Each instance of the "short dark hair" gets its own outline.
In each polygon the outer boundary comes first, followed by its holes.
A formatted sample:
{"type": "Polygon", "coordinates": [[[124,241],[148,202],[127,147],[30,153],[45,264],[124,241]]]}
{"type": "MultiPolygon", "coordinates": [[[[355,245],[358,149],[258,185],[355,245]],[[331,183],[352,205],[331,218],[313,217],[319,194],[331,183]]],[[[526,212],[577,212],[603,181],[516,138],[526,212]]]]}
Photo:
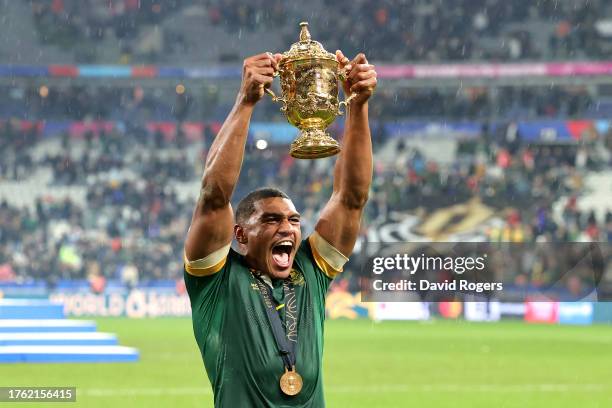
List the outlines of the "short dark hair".
{"type": "Polygon", "coordinates": [[[268,198],[280,198],[289,199],[289,196],[282,191],[278,189],[270,187],[264,187],[253,191],[246,195],[238,204],[236,211],[236,222],[240,224],[244,223],[255,211],[255,203],[260,200],[268,198]]]}

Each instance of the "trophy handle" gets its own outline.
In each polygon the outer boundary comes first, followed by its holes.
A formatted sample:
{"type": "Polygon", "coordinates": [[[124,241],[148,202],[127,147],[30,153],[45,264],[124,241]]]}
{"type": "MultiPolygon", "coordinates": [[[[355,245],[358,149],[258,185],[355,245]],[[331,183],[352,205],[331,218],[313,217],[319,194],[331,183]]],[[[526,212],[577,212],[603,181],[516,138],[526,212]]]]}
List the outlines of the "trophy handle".
{"type": "Polygon", "coordinates": [[[276,94],[270,89],[266,87],[264,87],[264,91],[269,95],[270,95],[274,103],[275,102],[286,102],[286,100],[284,98],[276,96],[276,94]]]}
{"type": "Polygon", "coordinates": [[[357,95],[357,94],[358,93],[352,92],[350,96],[343,101],[339,102],[338,111],[338,115],[344,115],[342,114],[346,113],[339,108],[345,107],[348,107],[350,103],[357,95]]]}
{"type": "MultiPolygon", "coordinates": [[[[344,115],[342,114],[346,113],[339,108],[345,107],[348,108],[349,104],[357,95],[357,93],[353,92],[345,99],[346,100],[340,102],[338,106],[338,115],[344,115]]],[[[342,69],[338,71],[338,76],[341,81],[345,81],[347,78],[349,72],[345,69],[342,69]]]]}
{"type": "MultiPolygon", "coordinates": [[[[283,106],[281,107],[281,111],[286,111],[287,109],[286,99],[281,97],[278,97],[270,88],[266,87],[264,87],[264,92],[271,96],[273,102],[278,102],[283,103],[283,106]]],[[[275,77],[279,76],[279,72],[275,71],[273,75],[275,77]]]]}

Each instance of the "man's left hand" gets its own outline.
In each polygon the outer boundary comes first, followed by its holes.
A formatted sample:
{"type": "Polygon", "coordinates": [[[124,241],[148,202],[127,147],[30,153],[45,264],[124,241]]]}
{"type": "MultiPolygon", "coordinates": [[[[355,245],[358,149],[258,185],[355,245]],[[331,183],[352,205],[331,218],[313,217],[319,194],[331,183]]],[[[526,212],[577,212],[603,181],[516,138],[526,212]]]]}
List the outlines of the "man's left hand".
{"type": "Polygon", "coordinates": [[[352,93],[358,94],[353,100],[351,104],[364,105],[373,94],[377,84],[377,74],[374,65],[369,64],[364,53],[359,53],[353,60],[349,60],[339,49],[336,53],[336,58],[339,63],[339,68],[347,72],[346,78],[342,83],[344,92],[347,98],[352,93]]]}

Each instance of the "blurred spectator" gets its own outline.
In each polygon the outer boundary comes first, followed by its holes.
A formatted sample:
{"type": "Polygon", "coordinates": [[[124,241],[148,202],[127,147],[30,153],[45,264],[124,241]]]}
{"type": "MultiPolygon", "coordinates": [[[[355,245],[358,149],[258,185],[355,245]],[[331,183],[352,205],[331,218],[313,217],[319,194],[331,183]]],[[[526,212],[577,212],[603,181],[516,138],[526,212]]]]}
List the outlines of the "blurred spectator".
{"type": "MultiPolygon", "coordinates": [[[[322,0],[321,5],[326,12],[307,15],[316,33],[315,38],[332,50],[343,49],[348,56],[364,50],[372,60],[383,61],[516,60],[548,58],[602,58],[606,56],[606,39],[597,31],[597,22],[609,17],[610,9],[604,0],[578,1],[521,1],[510,3],[500,0],[464,0],[429,2],[414,0],[389,0],[383,3],[363,0],[322,0]]],[[[275,31],[279,37],[284,35],[288,44],[295,42],[295,20],[304,18],[303,10],[294,8],[279,0],[171,0],[114,0],[32,0],[32,15],[42,44],[56,44],[66,49],[72,48],[79,61],[96,61],[95,48],[87,44],[102,42],[110,33],[121,42],[121,61],[129,64],[136,60],[152,62],[160,58],[171,61],[173,55],[184,55],[188,36],[175,27],[162,33],[160,28],[164,19],[190,7],[196,7],[204,14],[203,23],[222,27],[229,31],[275,31]],[[138,38],[148,39],[139,43],[138,38]]]]}
{"type": "MultiPolygon", "coordinates": [[[[115,131],[80,140],[64,140],[65,149],[59,161],[48,156],[32,163],[37,172],[47,169],[53,173],[52,182],[86,188],[85,204],[81,205],[70,199],[55,199],[51,196],[36,197],[33,209],[14,207],[5,202],[0,203],[0,262],[3,277],[18,280],[34,278],[47,280],[89,278],[94,289],[103,286],[106,279],[117,279],[131,286],[153,279],[174,279],[180,277],[182,244],[190,220],[193,202],[176,194],[181,181],[197,184],[201,170],[201,155],[185,155],[184,150],[193,148],[193,141],[180,150],[172,144],[162,143],[159,148],[146,148],[151,139],[135,138],[132,134],[115,131]],[[82,158],[75,154],[80,146],[90,146],[82,158]]],[[[553,242],[609,240],[612,229],[612,214],[598,221],[594,214],[582,212],[576,198],[582,193],[582,176],[598,166],[596,161],[580,159],[590,148],[588,144],[578,146],[530,145],[513,136],[497,139],[485,133],[477,139],[460,142],[457,160],[452,165],[440,165],[412,148],[398,146],[394,163],[376,161],[375,175],[363,228],[387,221],[391,214],[421,211],[431,211],[475,198],[506,215],[502,223],[486,232],[491,241],[534,242],[553,242]],[[552,216],[552,206],[561,195],[569,196],[559,221],[552,216]]],[[[236,200],[258,186],[272,184],[288,192],[304,215],[304,230],[313,229],[310,224],[331,192],[331,161],[300,161],[288,157],[286,145],[259,150],[248,145],[241,179],[235,195],[236,200]]],[[[12,144],[4,149],[18,149],[24,132],[12,128],[12,144]]],[[[21,150],[26,153],[41,141],[21,150]]]]}
{"type": "MultiPolygon", "coordinates": [[[[109,86],[59,86],[46,87],[47,92],[41,95],[40,88],[0,87],[5,96],[0,98],[0,117],[32,120],[53,119],[124,121],[137,124],[152,120],[159,121],[184,121],[217,119],[224,116],[231,108],[232,100],[220,100],[213,89],[197,92],[180,85],[175,88],[153,88],[109,86]]],[[[609,111],[600,111],[597,90],[583,86],[505,86],[501,87],[396,88],[392,87],[381,88],[371,108],[374,114],[384,120],[407,118],[480,119],[493,117],[510,119],[553,118],[597,118],[607,115],[609,111]]],[[[255,110],[255,119],[270,121],[284,120],[276,105],[262,102],[261,109],[255,110]]]]}

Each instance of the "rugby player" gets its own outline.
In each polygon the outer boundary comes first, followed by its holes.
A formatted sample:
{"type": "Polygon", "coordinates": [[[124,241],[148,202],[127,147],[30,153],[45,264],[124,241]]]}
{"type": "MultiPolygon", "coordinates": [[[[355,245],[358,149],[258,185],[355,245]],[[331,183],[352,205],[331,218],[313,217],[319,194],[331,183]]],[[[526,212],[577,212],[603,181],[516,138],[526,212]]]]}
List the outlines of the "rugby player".
{"type": "Polygon", "coordinates": [[[355,244],[372,177],[372,151],[368,115],[368,101],[377,84],[376,72],[363,53],[350,60],[337,50],[336,55],[340,68],[349,72],[342,84],[345,94],[357,93],[347,111],[342,150],[336,161],[333,177],[333,193],[321,213],[313,233],[303,241],[300,228],[300,215],[291,199],[285,193],[273,188],[262,188],[248,194],[237,205],[235,217],[230,202],[241,168],[251,115],[255,106],[272,82],[282,55],[264,53],[247,58],[243,65],[242,82],[235,104],[211,146],[207,157],[199,195],[185,243],[184,254],[185,281],[191,303],[194,334],[213,390],[215,407],[324,407],[322,372],[324,305],[326,292],[333,278],[341,272],[355,244]],[[233,239],[237,242],[239,252],[230,247],[233,239]]]}

